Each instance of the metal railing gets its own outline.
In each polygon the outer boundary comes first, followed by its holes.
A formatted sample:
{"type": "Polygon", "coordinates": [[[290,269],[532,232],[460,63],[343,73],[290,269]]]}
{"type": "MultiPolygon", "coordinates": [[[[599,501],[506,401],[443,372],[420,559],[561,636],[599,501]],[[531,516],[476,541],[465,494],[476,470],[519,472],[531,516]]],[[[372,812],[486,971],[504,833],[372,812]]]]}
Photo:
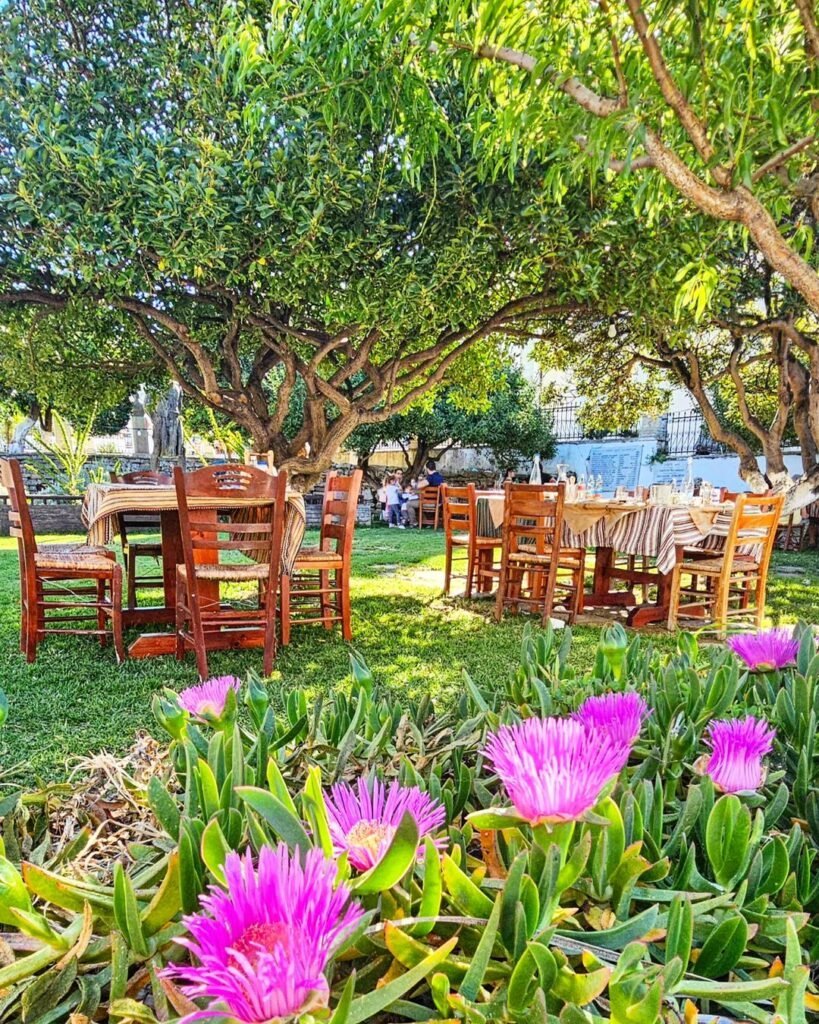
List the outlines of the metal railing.
{"type": "Polygon", "coordinates": [[[657,451],[670,458],[703,455],[723,454],[728,450],[726,446],[714,440],[699,412],[694,410],[687,412],[669,413],[661,417],[657,437],[657,451]]]}
{"type": "Polygon", "coordinates": [[[598,430],[590,430],[583,425],[580,416],[582,408],[582,403],[572,402],[545,408],[544,413],[550,423],[555,442],[567,442],[599,439],[609,437],[615,437],[622,438],[635,436],[635,431],[626,429],[598,430]]]}

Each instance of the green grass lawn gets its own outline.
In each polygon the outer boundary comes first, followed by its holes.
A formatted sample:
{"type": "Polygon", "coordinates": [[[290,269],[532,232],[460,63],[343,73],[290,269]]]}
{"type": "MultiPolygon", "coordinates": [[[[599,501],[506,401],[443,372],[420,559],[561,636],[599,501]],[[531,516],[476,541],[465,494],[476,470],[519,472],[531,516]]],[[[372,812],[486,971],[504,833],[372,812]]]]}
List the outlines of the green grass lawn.
{"type": "MultiPolygon", "coordinates": [[[[37,662],[28,666],[18,649],[18,574],[15,542],[0,537],[0,684],[10,700],[10,717],[0,740],[0,766],[27,780],[60,778],[69,759],[105,748],[117,752],[129,747],[136,729],[152,727],[151,696],[165,686],[178,689],[197,681],[192,654],[182,664],[169,657],[116,664],[111,646],[102,651],[92,638],[51,636],[40,648],[37,662]]],[[[399,694],[416,695],[426,691],[444,700],[459,687],[463,667],[481,684],[506,679],[515,667],[524,618],[507,618],[500,626],[491,619],[491,602],[442,599],[443,539],[439,532],[360,529],[356,535],[352,586],[354,646],[364,655],[378,680],[399,694]]],[[[348,684],[348,647],[338,635],[316,627],[295,628],[292,645],[280,652],[272,687],[298,685],[325,691],[348,684]]],[[[772,621],[816,620],[819,601],[819,561],[814,553],[777,556],[777,572],[770,584],[769,609],[772,621]]],[[[212,652],[210,660],[212,674],[243,674],[249,667],[261,668],[260,651],[212,652]]],[[[599,624],[574,627],[573,660],[587,664],[599,634],[599,624]]],[[[651,631],[657,645],[670,645],[672,639],[660,629],[651,631]]]]}

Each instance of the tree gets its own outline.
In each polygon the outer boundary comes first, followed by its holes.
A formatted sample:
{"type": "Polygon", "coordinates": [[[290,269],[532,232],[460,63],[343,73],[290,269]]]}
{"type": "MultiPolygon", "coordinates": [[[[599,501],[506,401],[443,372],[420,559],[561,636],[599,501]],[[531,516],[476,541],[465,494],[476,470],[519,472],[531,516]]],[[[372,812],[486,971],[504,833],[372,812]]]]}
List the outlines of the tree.
{"type": "Polygon", "coordinates": [[[817,112],[819,108],[819,31],[814,0],[771,0],[726,4],[705,0],[568,0],[522,6],[517,0],[465,0],[461,3],[415,5],[387,0],[382,15],[409,42],[410,52],[431,62],[433,77],[447,64],[459,60],[473,103],[474,129],[489,163],[512,174],[528,160],[545,152],[562,158],[553,162],[545,183],[553,192],[565,186],[582,164],[640,178],[639,206],[648,218],[675,207],[679,200],[729,226],[736,226],[814,313],[819,313],[819,278],[813,241],[819,204],[817,112]]]}
{"type": "Polygon", "coordinates": [[[402,448],[408,477],[419,477],[433,452],[440,455],[457,446],[487,448],[497,466],[508,466],[538,454],[548,457],[554,453],[554,441],[548,422],[539,405],[534,390],[518,369],[507,369],[493,387],[490,397],[477,408],[463,408],[463,395],[445,388],[422,405],[378,423],[358,428],[349,439],[349,447],[358,455],[360,465],[369,470],[369,460],[378,447],[387,442],[397,443],[402,448]]]}
{"type": "Polygon", "coordinates": [[[526,336],[545,314],[576,308],[583,300],[575,278],[561,274],[560,255],[593,238],[596,214],[584,185],[554,207],[542,190],[544,168],[535,161],[518,175],[514,189],[483,177],[472,150],[469,106],[457,76],[432,83],[383,46],[382,33],[361,14],[356,32],[348,34],[339,14],[274,8],[256,16],[253,5],[208,5],[140,0],[65,5],[54,0],[7,4],[0,33],[5,58],[0,73],[0,300],[7,324],[48,323],[63,370],[77,358],[60,338],[80,338],[87,361],[111,378],[127,363],[157,368],[178,381],[188,396],[239,426],[259,450],[272,449],[278,465],[306,476],[322,471],[354,428],[401,413],[439,383],[467,381],[470,390],[497,365],[506,344],[526,336]],[[298,430],[285,430],[295,393],[302,393],[298,430]],[[308,440],[311,457],[299,455],[308,440]]]}
{"type": "Polygon", "coordinates": [[[643,299],[632,289],[619,311],[606,317],[583,312],[559,320],[543,331],[534,353],[546,369],[571,367],[578,390],[586,399],[586,423],[591,427],[633,422],[636,411],[661,411],[665,392],[671,384],[685,387],[697,403],[711,436],[738,453],[742,478],[757,492],[773,486],[786,493],[787,508],[801,508],[819,495],[819,380],[812,374],[811,357],[819,344],[819,319],[754,250],[749,252],[712,236],[708,260],[696,278],[689,276],[681,293],[673,275],[662,272],[668,251],[676,251],[678,241],[671,233],[656,237],[654,245],[631,246],[628,260],[637,281],[652,282],[643,299]],[[785,464],[784,448],[795,441],[800,446],[803,474],[795,484],[785,464]]]}

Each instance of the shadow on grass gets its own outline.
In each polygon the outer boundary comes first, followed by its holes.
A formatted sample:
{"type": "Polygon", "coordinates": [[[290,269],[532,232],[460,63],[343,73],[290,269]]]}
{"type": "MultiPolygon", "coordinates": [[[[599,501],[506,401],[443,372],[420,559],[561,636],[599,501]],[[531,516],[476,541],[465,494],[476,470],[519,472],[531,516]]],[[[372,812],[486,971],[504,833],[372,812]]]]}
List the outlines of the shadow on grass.
{"type": "MultiPolygon", "coordinates": [[[[352,579],[354,646],[364,655],[378,681],[400,696],[414,697],[426,692],[446,702],[461,686],[463,668],[481,685],[502,685],[516,668],[524,618],[507,617],[499,624],[492,621],[492,602],[442,598],[443,540],[441,533],[371,529],[357,532],[352,579]]],[[[92,638],[51,637],[42,645],[37,662],[28,666],[19,651],[18,572],[16,550],[9,538],[0,538],[0,683],[10,699],[10,718],[0,737],[0,762],[6,768],[20,762],[24,779],[63,777],[66,759],[105,748],[120,752],[129,746],[137,729],[152,728],[151,697],[165,686],[178,690],[197,681],[192,654],[182,664],[169,657],[116,664],[111,646],[102,650],[92,638]]],[[[349,687],[349,649],[338,633],[315,627],[295,628],[291,646],[281,650],[270,688],[275,702],[282,689],[299,685],[319,693],[349,687]]],[[[815,620],[817,567],[800,556],[795,563],[804,575],[771,578],[769,596],[772,615],[788,622],[800,616],[815,620]]],[[[261,670],[261,651],[214,652],[210,657],[211,673],[244,675],[250,668],[261,670]]],[[[601,627],[580,625],[575,628],[571,660],[582,669],[589,667],[601,627]]],[[[659,630],[650,638],[657,647],[671,646],[673,638],[659,630]]]]}

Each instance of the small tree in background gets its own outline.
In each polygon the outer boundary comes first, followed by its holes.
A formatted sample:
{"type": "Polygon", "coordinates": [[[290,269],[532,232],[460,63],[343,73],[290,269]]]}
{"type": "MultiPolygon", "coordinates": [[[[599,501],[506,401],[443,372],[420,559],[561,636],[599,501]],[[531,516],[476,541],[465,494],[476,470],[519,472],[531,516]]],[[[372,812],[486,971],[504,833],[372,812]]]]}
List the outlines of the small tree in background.
{"type": "Polygon", "coordinates": [[[398,444],[403,452],[408,477],[422,476],[425,464],[434,451],[438,457],[455,447],[486,448],[496,467],[510,466],[539,454],[549,458],[556,450],[549,423],[538,403],[534,389],[518,369],[507,369],[498,379],[488,398],[476,409],[463,408],[461,393],[448,390],[440,391],[432,401],[400,415],[391,416],[384,422],[357,429],[350,437],[349,448],[359,456],[359,463],[375,482],[375,476],[369,472],[370,459],[379,446],[389,442],[398,444]]]}

